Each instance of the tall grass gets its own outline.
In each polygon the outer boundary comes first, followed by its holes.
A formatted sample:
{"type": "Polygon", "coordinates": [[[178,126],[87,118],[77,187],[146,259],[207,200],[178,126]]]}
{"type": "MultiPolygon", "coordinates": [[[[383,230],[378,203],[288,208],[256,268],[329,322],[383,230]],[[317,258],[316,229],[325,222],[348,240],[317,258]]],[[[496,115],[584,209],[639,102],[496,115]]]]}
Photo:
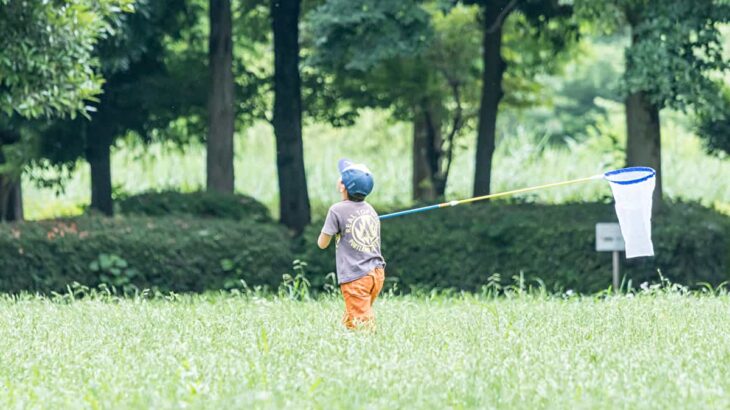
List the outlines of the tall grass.
{"type": "MultiPolygon", "coordinates": [[[[329,204],[337,200],[335,163],[340,157],[348,157],[367,163],[375,173],[376,189],[369,200],[378,207],[403,207],[411,204],[411,129],[409,124],[390,121],[386,112],[364,111],[358,123],[353,127],[339,129],[320,124],[308,125],[305,129],[305,159],[309,193],[316,214],[322,214],[329,204]]],[[[520,116],[504,115],[500,124],[500,136],[493,169],[493,192],[591,175],[622,166],[625,136],[621,106],[605,102],[612,113],[591,138],[581,142],[574,141],[562,146],[546,145],[536,138],[534,125],[522,125],[520,116]]],[[[701,201],[706,204],[730,210],[730,177],[730,161],[706,155],[698,138],[689,132],[682,116],[670,113],[663,117],[663,164],[665,193],[670,198],[701,201]]],[[[200,189],[204,184],[204,146],[195,145],[181,152],[178,148],[158,144],[142,147],[121,144],[114,152],[112,163],[115,190],[132,193],[154,189],[174,188],[186,191],[200,189]]],[[[265,203],[276,214],[278,210],[278,190],[274,139],[270,125],[259,123],[236,134],[236,189],[265,203]]],[[[25,201],[28,217],[34,219],[81,212],[80,206],[89,203],[89,173],[87,164],[81,164],[61,196],[56,196],[52,189],[41,189],[25,183],[25,201]]],[[[447,191],[448,198],[463,198],[471,195],[474,167],[474,143],[471,135],[462,140],[463,147],[456,153],[447,191]]],[[[611,195],[608,186],[599,182],[534,192],[528,199],[551,203],[575,200],[595,200],[611,195]]]]}
{"type": "Polygon", "coordinates": [[[726,296],[691,296],[673,292],[648,292],[629,297],[555,297],[516,294],[511,299],[470,296],[384,297],[376,303],[377,333],[346,332],[339,323],[342,302],[334,297],[305,301],[255,296],[170,296],[153,299],[74,298],[0,297],[0,408],[157,408],[225,409],[230,408],[502,408],[689,409],[730,407],[730,299],[726,296]]]}

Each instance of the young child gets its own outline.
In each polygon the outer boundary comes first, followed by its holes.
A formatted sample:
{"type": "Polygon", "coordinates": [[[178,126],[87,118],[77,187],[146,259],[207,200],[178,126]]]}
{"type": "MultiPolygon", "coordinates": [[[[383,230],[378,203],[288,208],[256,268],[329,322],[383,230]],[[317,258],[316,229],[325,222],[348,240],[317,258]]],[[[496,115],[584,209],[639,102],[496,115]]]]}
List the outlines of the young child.
{"type": "Polygon", "coordinates": [[[341,176],[337,186],[343,200],[331,206],[318,239],[318,245],[322,250],[328,247],[333,236],[336,236],[336,263],[337,277],[345,303],[345,313],[343,322],[347,328],[351,329],[363,324],[374,326],[374,315],[371,307],[383,286],[385,262],[380,251],[380,224],[378,216],[372,206],[365,202],[365,197],[371,193],[374,184],[372,174],[365,165],[355,163],[343,158],[337,165],[341,176]]]}

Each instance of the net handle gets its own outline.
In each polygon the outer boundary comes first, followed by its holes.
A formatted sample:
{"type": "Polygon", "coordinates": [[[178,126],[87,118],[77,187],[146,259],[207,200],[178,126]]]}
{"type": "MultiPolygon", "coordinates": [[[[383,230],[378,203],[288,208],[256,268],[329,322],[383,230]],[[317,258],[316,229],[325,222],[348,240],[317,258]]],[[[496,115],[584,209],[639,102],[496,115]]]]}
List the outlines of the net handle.
{"type": "Polygon", "coordinates": [[[584,182],[592,180],[603,179],[606,174],[599,174],[588,177],[553,183],[519,189],[497,193],[459,200],[456,200],[428,206],[386,214],[379,217],[382,220],[404,215],[422,212],[440,208],[451,207],[463,204],[513,195],[515,194],[548,188],[584,182]]]}

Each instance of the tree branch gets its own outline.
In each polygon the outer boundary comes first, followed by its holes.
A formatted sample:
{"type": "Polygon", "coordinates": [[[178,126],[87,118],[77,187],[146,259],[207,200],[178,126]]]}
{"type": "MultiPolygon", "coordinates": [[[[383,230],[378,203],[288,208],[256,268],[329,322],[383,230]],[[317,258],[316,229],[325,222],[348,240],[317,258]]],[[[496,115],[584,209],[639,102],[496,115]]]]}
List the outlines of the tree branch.
{"type": "Polygon", "coordinates": [[[502,10],[490,27],[487,28],[486,33],[493,33],[500,28],[509,13],[514,10],[519,0],[511,0],[502,10]]]}
{"type": "Polygon", "coordinates": [[[450,84],[456,105],[456,109],[452,123],[452,128],[445,140],[448,144],[447,152],[446,164],[443,176],[444,192],[445,190],[445,186],[449,175],[453,157],[454,145],[454,140],[455,136],[462,127],[463,125],[463,110],[460,99],[459,84],[455,81],[450,81],[449,84],[450,84]]]}

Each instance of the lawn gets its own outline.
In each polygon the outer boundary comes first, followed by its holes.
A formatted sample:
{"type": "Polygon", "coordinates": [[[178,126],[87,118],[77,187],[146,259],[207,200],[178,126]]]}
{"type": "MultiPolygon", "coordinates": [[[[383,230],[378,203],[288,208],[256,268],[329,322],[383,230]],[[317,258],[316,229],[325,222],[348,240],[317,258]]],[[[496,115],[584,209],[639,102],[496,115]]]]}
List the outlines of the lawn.
{"type": "Polygon", "coordinates": [[[519,296],[494,298],[473,296],[386,296],[376,304],[378,327],[376,334],[345,331],[338,323],[343,303],[334,296],[308,302],[252,295],[167,296],[150,299],[101,297],[72,300],[68,298],[0,297],[0,408],[285,408],[630,408],[730,408],[730,296],[686,295],[674,292],[645,292],[633,296],[611,297],[519,296]]]}

